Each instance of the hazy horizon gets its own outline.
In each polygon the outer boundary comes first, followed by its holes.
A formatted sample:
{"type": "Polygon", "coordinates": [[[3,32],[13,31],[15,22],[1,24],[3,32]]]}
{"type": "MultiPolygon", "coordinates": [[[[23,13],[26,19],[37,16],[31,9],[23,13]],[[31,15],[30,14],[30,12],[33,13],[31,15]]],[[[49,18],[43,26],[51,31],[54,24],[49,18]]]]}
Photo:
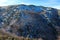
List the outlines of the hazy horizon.
{"type": "Polygon", "coordinates": [[[0,1],[0,6],[6,6],[11,5],[15,5],[19,4],[17,5],[21,4],[32,5],[40,6],[51,7],[55,8],[60,9],[60,3],[59,5],[60,0],[3,0],[5,1],[1,0],[0,1]]]}

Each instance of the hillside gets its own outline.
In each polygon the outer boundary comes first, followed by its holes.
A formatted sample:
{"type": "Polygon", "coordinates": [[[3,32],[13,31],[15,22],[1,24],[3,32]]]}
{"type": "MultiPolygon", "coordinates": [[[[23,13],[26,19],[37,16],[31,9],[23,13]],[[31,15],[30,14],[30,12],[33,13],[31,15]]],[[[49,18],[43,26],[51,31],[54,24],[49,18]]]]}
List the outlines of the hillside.
{"type": "MultiPolygon", "coordinates": [[[[5,40],[4,37],[6,36],[8,38],[9,36],[13,38],[11,40],[14,40],[14,38],[17,38],[17,39],[15,39],[15,40],[23,40],[24,39],[24,40],[28,40],[29,37],[29,40],[36,40],[42,38],[43,40],[56,40],[57,37],[60,36],[60,10],[54,8],[51,8],[52,7],[34,6],[34,5],[24,5],[22,4],[22,5],[3,6],[3,7],[0,7],[0,34],[2,38],[1,40],[3,39],[4,40],[5,40]],[[4,36],[4,35],[6,35],[4,36]],[[21,38],[21,39],[20,38],[21,38]]],[[[7,39],[7,40],[10,40],[10,39],[7,39]]]]}

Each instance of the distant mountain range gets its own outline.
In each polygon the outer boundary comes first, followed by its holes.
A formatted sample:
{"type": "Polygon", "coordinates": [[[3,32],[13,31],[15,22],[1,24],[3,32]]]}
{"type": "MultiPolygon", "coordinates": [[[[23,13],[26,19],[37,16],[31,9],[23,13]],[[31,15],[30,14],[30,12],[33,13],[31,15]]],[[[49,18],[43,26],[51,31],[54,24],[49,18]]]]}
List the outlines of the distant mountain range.
{"type": "Polygon", "coordinates": [[[18,36],[20,36],[32,38],[41,38],[45,40],[56,40],[57,36],[58,33],[60,36],[60,10],[58,9],[53,8],[49,7],[38,6],[32,5],[27,5],[21,4],[23,5],[16,5],[8,6],[4,6],[0,7],[0,30],[4,30],[6,32],[12,33],[13,35],[13,33],[18,36]]]}

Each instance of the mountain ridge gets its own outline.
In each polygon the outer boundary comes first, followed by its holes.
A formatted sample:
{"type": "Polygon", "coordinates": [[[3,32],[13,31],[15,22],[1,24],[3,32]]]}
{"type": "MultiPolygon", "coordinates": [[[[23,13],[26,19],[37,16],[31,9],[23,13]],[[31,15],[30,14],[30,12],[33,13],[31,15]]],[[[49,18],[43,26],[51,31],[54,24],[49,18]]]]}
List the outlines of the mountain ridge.
{"type": "Polygon", "coordinates": [[[34,5],[16,5],[14,6],[14,5],[13,6],[0,7],[0,29],[3,28],[5,30],[5,32],[13,33],[16,34],[17,36],[29,37],[29,38],[39,38],[42,37],[45,40],[45,37],[47,40],[52,40],[53,39],[53,40],[56,40],[56,36],[57,36],[57,31],[59,31],[60,34],[60,15],[59,14],[60,12],[58,12],[58,9],[55,9],[55,8],[50,8],[50,7],[43,7],[43,6],[34,6],[34,5]],[[49,36],[48,38],[47,36],[49,36]],[[40,30],[38,31],[38,30],[40,30]],[[24,31],[22,32],[22,31],[24,31]],[[44,31],[46,31],[44,32],[44,31]],[[49,32],[47,33],[47,32],[49,32]],[[37,33],[39,33],[37,34],[37,33]],[[46,35],[45,34],[46,33],[46,35]],[[50,34],[50,33],[52,33],[50,34]],[[47,35],[47,34],[49,34],[47,35]],[[38,35],[40,35],[38,36],[38,35]],[[41,31],[40,31],[41,30],[41,31]],[[37,31],[37,32],[36,31],[37,31]],[[41,33],[40,33],[41,32],[41,33]],[[35,33],[36,33],[36,34],[35,33]],[[25,35],[24,34],[25,34],[25,35]],[[52,34],[52,35],[51,35],[52,34]],[[51,38],[52,37],[52,38],[51,38]],[[50,39],[49,39],[50,38],[50,39]]]}

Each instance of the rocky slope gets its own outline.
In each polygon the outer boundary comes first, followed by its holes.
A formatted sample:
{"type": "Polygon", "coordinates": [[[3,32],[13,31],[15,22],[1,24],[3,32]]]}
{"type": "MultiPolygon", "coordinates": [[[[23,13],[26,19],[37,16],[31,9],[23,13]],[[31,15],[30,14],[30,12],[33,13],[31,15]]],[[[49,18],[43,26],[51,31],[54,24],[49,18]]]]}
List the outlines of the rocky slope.
{"type": "Polygon", "coordinates": [[[12,34],[18,36],[18,37],[22,37],[22,36],[26,38],[26,37],[31,38],[42,38],[44,40],[56,40],[57,36],[60,35],[60,11],[58,9],[47,7],[40,6],[28,5],[15,5],[11,6],[8,6],[0,7],[0,29],[4,35],[4,33],[10,34],[11,37],[12,34]]]}

